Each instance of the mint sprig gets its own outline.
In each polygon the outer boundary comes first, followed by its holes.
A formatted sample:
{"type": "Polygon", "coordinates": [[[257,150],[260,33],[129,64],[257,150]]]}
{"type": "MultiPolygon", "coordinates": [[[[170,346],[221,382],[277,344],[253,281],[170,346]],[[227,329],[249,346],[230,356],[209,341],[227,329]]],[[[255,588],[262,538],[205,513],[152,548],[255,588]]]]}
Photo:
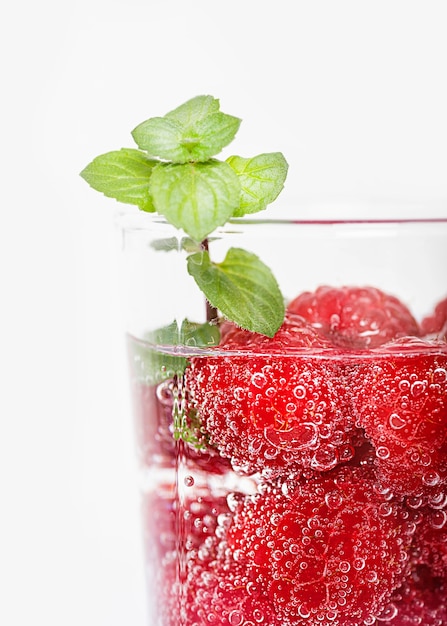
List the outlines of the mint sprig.
{"type": "Polygon", "coordinates": [[[273,336],[283,321],[285,311],[283,298],[275,278],[269,268],[254,254],[239,248],[230,248],[223,262],[219,264],[212,262],[208,252],[204,251],[190,255],[187,260],[188,271],[194,278],[211,303],[229,319],[237,319],[240,326],[269,336],[273,336]]]}
{"type": "Polygon", "coordinates": [[[279,152],[261,154],[250,158],[231,156],[225,161],[219,161],[214,157],[234,139],[241,122],[239,118],[221,112],[219,100],[204,94],[191,99],[162,117],[151,118],[138,125],[131,134],[139,149],[125,148],[98,156],[81,172],[81,176],[95,189],[121,202],[137,205],[141,210],[158,213],[177,228],[182,230],[201,250],[188,257],[188,270],[212,306],[241,327],[270,336],[275,334],[282,322],[284,315],[284,302],[277,283],[271,272],[257,256],[239,249],[230,249],[224,262],[216,265],[211,261],[208,250],[208,236],[231,219],[263,210],[274,201],[284,186],[288,167],[284,156],[279,152]]]}

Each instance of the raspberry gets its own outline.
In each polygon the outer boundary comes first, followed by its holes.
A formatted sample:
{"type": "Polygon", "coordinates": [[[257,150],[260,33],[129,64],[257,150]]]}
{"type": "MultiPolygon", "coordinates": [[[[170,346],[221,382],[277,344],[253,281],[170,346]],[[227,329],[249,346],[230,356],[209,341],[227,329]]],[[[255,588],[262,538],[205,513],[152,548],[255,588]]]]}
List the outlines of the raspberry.
{"type": "Polygon", "coordinates": [[[223,534],[230,512],[225,496],[213,494],[206,488],[180,499],[171,485],[159,485],[157,491],[147,494],[143,502],[143,519],[148,563],[152,566],[147,570],[148,593],[152,597],[157,614],[163,615],[163,624],[175,626],[186,624],[197,624],[193,621],[182,622],[179,616],[189,607],[193,606],[198,589],[188,581],[188,573],[191,568],[191,563],[200,563],[203,568],[216,558],[218,536],[223,534]],[[184,603],[188,593],[188,601],[184,603]]]}
{"type": "Polygon", "coordinates": [[[288,493],[272,487],[254,496],[248,496],[236,512],[228,531],[228,543],[240,563],[252,567],[258,572],[257,577],[274,605],[281,624],[297,626],[315,626],[323,623],[346,624],[362,624],[383,610],[395,589],[401,585],[408,570],[409,550],[415,526],[410,517],[398,504],[389,501],[374,489],[374,481],[368,469],[344,466],[306,482],[296,482],[295,489],[288,493]]]}
{"type": "Polygon", "coordinates": [[[406,306],[400,302],[397,298],[372,287],[335,287],[321,286],[314,293],[306,292],[300,295],[288,305],[288,310],[303,317],[307,321],[325,337],[331,340],[334,344],[347,348],[355,348],[360,349],[376,347],[393,339],[407,335],[419,335],[418,324],[406,306]]]}
{"type": "Polygon", "coordinates": [[[445,596],[446,588],[445,581],[433,577],[425,568],[417,568],[401,588],[394,593],[390,603],[378,618],[378,623],[393,626],[444,626],[447,622],[447,610],[445,606],[445,596]]]}
{"type": "Polygon", "coordinates": [[[380,350],[370,354],[360,363],[353,367],[349,384],[358,418],[358,425],[364,428],[375,448],[377,468],[383,486],[387,487],[397,494],[410,496],[429,495],[431,491],[438,489],[447,480],[447,355],[435,351],[432,344],[417,339],[392,342],[380,350]]]}
{"type": "Polygon", "coordinates": [[[196,410],[212,445],[218,448],[222,456],[230,458],[234,468],[246,474],[262,471],[271,478],[281,474],[286,467],[289,472],[309,468],[324,472],[353,457],[356,443],[361,434],[354,426],[350,408],[346,402],[346,391],[341,374],[338,351],[330,347],[311,327],[295,316],[289,316],[273,339],[228,326],[224,330],[220,354],[216,356],[193,357],[185,374],[185,384],[192,398],[192,409],[196,410]],[[312,357],[307,351],[312,348],[312,357]]]}
{"type": "Polygon", "coordinates": [[[423,335],[437,335],[440,339],[444,338],[445,339],[447,335],[447,298],[437,304],[432,314],[423,319],[421,323],[421,330],[423,335]]]}
{"type": "Polygon", "coordinates": [[[447,524],[446,497],[444,493],[443,505],[444,509],[431,509],[425,506],[420,512],[421,516],[418,524],[413,547],[413,557],[419,565],[427,566],[433,575],[443,578],[447,581],[447,524]]]}
{"type": "Polygon", "coordinates": [[[213,554],[213,559],[204,561],[196,556],[188,561],[188,573],[186,583],[183,591],[184,599],[180,614],[182,619],[178,621],[174,610],[174,620],[171,626],[183,625],[188,626],[243,626],[262,624],[269,626],[283,626],[282,622],[275,616],[274,606],[263,590],[260,584],[256,582],[257,575],[256,568],[249,569],[235,561],[225,542],[217,543],[209,540],[208,550],[213,554]]]}

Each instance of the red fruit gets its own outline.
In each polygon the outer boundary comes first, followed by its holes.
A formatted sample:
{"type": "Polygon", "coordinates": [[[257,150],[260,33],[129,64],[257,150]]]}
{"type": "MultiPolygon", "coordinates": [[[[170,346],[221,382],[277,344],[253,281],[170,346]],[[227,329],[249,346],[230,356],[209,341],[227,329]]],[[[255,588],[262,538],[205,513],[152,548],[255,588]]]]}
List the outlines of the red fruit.
{"type": "Polygon", "coordinates": [[[195,490],[190,496],[179,497],[174,485],[159,485],[157,491],[147,494],[143,502],[143,519],[146,551],[148,594],[152,599],[151,603],[157,615],[152,616],[152,622],[175,626],[193,625],[197,622],[181,622],[181,616],[185,608],[185,599],[187,591],[190,595],[186,608],[194,604],[195,590],[187,580],[191,563],[200,563],[203,568],[216,558],[218,537],[224,534],[226,525],[231,514],[225,496],[211,494],[208,489],[195,490]]]}
{"type": "Polygon", "coordinates": [[[444,626],[447,622],[447,610],[445,604],[445,596],[446,590],[445,581],[433,577],[423,568],[417,568],[401,588],[394,593],[391,601],[378,618],[378,623],[393,626],[444,626]]]}
{"type": "Polygon", "coordinates": [[[421,324],[422,335],[438,335],[439,338],[446,338],[447,332],[447,298],[437,304],[432,314],[424,319],[421,324]]]}
{"type": "Polygon", "coordinates": [[[182,585],[173,581],[165,591],[166,599],[163,624],[167,626],[258,626],[258,624],[268,626],[284,626],[275,617],[273,605],[256,581],[255,569],[250,570],[235,561],[224,540],[219,542],[215,537],[208,539],[202,547],[206,556],[201,556],[201,551],[189,554],[186,563],[186,579],[182,585]]]}
{"type": "Polygon", "coordinates": [[[222,456],[230,458],[234,467],[247,475],[261,470],[270,477],[281,475],[286,467],[289,472],[309,468],[322,471],[331,469],[339,463],[351,459],[360,433],[354,426],[349,407],[346,403],[346,391],[339,362],[340,354],[299,318],[290,316],[273,339],[229,326],[224,329],[220,354],[216,356],[193,357],[185,374],[185,383],[195,409],[212,445],[218,448],[222,456]]]}
{"type": "Polygon", "coordinates": [[[239,562],[254,568],[282,623],[297,626],[311,626],[333,623],[338,625],[372,623],[370,619],[384,609],[395,589],[402,584],[408,569],[409,549],[415,526],[401,507],[389,501],[374,489],[374,482],[369,470],[345,466],[306,482],[297,482],[293,491],[286,496],[282,490],[271,488],[264,493],[248,497],[236,512],[228,531],[228,542],[239,562]]]}
{"type": "Polygon", "coordinates": [[[335,287],[321,286],[314,293],[306,292],[300,295],[288,305],[288,310],[301,316],[315,328],[320,334],[329,339],[335,344],[343,347],[360,349],[376,347],[393,339],[407,335],[419,335],[418,324],[406,306],[395,297],[387,294],[373,287],[335,287]]]}
{"type": "Polygon", "coordinates": [[[443,494],[444,496],[443,500],[444,508],[435,509],[424,507],[420,512],[420,520],[418,524],[413,547],[414,558],[417,563],[428,567],[432,575],[443,578],[447,581],[447,508],[446,504],[447,494],[443,494]]]}
{"type": "Polygon", "coordinates": [[[382,485],[390,489],[397,494],[413,496],[428,495],[434,490],[438,490],[447,478],[447,353],[435,349],[430,343],[415,339],[411,341],[395,342],[365,357],[362,363],[352,366],[349,387],[351,391],[353,404],[358,416],[358,425],[364,428],[375,448],[377,468],[382,485]]]}

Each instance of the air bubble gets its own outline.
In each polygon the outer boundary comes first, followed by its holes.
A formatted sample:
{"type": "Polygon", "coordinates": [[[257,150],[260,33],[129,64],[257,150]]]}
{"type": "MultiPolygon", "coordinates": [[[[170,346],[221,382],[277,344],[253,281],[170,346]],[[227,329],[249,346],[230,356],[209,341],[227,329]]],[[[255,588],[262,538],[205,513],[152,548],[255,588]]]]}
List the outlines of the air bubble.
{"type": "Polygon", "coordinates": [[[381,503],[378,510],[379,514],[383,517],[385,517],[389,516],[392,512],[392,506],[387,502],[383,502],[385,503],[381,503]]]}
{"type": "Polygon", "coordinates": [[[420,458],[420,464],[426,467],[428,467],[431,463],[431,457],[429,454],[425,453],[426,454],[422,454],[420,458]]]}
{"type": "Polygon", "coordinates": [[[244,495],[240,493],[233,493],[235,492],[228,494],[227,499],[226,497],[227,503],[227,504],[231,512],[235,512],[239,506],[244,500],[244,495]]]}
{"type": "Polygon", "coordinates": [[[332,509],[335,509],[340,507],[343,501],[343,497],[341,493],[338,491],[334,491],[327,493],[325,496],[325,501],[327,506],[332,509]]]}
{"type": "Polygon", "coordinates": [[[442,491],[435,494],[431,495],[429,499],[428,500],[428,505],[430,508],[438,510],[439,509],[443,509],[446,505],[447,507],[447,494],[442,491]]]}
{"type": "Polygon", "coordinates": [[[301,618],[306,619],[310,617],[311,613],[307,606],[303,604],[298,607],[298,614],[301,618]]]}
{"type": "Polygon", "coordinates": [[[236,401],[240,402],[243,401],[243,400],[245,396],[245,390],[242,388],[238,387],[234,389],[233,394],[234,397],[236,401]]]}
{"type": "Polygon", "coordinates": [[[303,385],[299,385],[295,387],[293,391],[294,396],[298,399],[304,399],[306,395],[306,389],[303,385]]]}
{"type": "Polygon", "coordinates": [[[422,480],[427,486],[436,486],[440,481],[440,477],[438,473],[434,471],[430,471],[423,475],[422,480]]]}
{"type": "Polygon", "coordinates": [[[366,579],[369,583],[376,583],[378,580],[378,575],[376,571],[374,570],[372,570],[368,572],[365,577],[366,579]]]}
{"type": "Polygon", "coordinates": [[[447,513],[444,511],[439,510],[435,512],[431,513],[429,520],[430,526],[435,529],[439,530],[439,529],[443,528],[447,520],[447,513]]]}
{"type": "Polygon", "coordinates": [[[315,452],[311,462],[311,467],[318,470],[322,471],[329,470],[333,468],[337,465],[338,461],[338,457],[337,450],[332,446],[328,446],[325,448],[321,448],[315,452]]]}
{"type": "Polygon", "coordinates": [[[358,571],[362,571],[360,570],[364,569],[366,563],[364,558],[355,558],[353,562],[353,567],[358,571]]]}
{"type": "Polygon", "coordinates": [[[424,392],[426,388],[427,384],[424,380],[424,382],[420,381],[415,381],[411,386],[411,393],[414,398],[420,397],[424,392]]]}
{"type": "Polygon", "coordinates": [[[267,384],[267,380],[264,374],[260,373],[255,373],[251,378],[251,383],[256,387],[260,389],[262,389],[267,384]]]}
{"type": "Polygon", "coordinates": [[[379,446],[376,450],[376,456],[380,459],[385,459],[389,458],[390,454],[390,453],[389,449],[385,446],[379,446]]]}
{"type": "Polygon", "coordinates": [[[173,390],[169,381],[165,381],[158,385],[156,389],[156,395],[161,404],[165,406],[172,406],[174,398],[173,390]]]}
{"type": "Polygon", "coordinates": [[[377,617],[377,620],[383,622],[387,622],[393,620],[397,615],[398,614],[398,610],[396,606],[392,603],[390,603],[384,610],[381,614],[381,615],[377,617]]]}
{"type": "Polygon", "coordinates": [[[350,571],[351,567],[350,563],[347,561],[341,561],[339,565],[339,568],[342,573],[346,573],[350,571]]]}
{"type": "Polygon", "coordinates": [[[194,484],[194,480],[193,476],[189,475],[184,478],[184,483],[186,487],[192,487],[194,484]]]}
{"type": "Polygon", "coordinates": [[[399,386],[400,391],[404,392],[402,393],[407,393],[410,389],[410,382],[404,379],[400,381],[398,386],[399,386]]]}
{"type": "Polygon", "coordinates": [[[244,620],[244,616],[243,615],[240,611],[236,610],[233,610],[229,615],[228,619],[231,626],[241,626],[244,620]]]}
{"type": "Polygon", "coordinates": [[[260,609],[255,608],[253,611],[252,615],[254,620],[259,623],[263,622],[265,617],[263,613],[260,609]]]}
{"type": "Polygon", "coordinates": [[[251,581],[247,583],[246,587],[247,593],[250,595],[254,595],[256,592],[257,594],[258,589],[257,585],[253,582],[251,581]]]}
{"type": "Polygon", "coordinates": [[[446,383],[447,381],[447,370],[443,368],[436,368],[433,373],[433,381],[438,384],[446,383]]]}
{"type": "Polygon", "coordinates": [[[390,427],[396,430],[398,430],[404,427],[406,423],[398,414],[394,413],[390,416],[389,421],[390,427]]]}

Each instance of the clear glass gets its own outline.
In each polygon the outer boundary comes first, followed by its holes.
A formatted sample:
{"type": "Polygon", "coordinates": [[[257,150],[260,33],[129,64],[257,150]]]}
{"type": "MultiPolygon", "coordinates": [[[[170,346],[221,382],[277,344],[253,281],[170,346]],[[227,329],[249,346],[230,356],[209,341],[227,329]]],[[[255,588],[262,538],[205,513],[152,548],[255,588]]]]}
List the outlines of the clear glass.
{"type": "Polygon", "coordinates": [[[266,626],[408,624],[447,624],[447,613],[444,607],[447,561],[447,219],[321,222],[238,220],[214,233],[208,244],[213,261],[221,262],[230,246],[255,252],[273,271],[288,305],[284,325],[272,340],[238,329],[227,322],[208,322],[204,297],[187,271],[184,234],[150,214],[128,214],[119,220],[123,236],[124,286],[132,392],[141,485],[150,626],[266,626]],[[201,327],[201,336],[183,331],[185,320],[201,327]]]}

